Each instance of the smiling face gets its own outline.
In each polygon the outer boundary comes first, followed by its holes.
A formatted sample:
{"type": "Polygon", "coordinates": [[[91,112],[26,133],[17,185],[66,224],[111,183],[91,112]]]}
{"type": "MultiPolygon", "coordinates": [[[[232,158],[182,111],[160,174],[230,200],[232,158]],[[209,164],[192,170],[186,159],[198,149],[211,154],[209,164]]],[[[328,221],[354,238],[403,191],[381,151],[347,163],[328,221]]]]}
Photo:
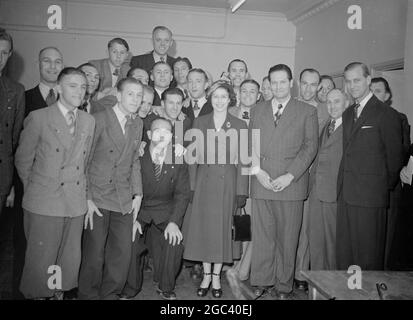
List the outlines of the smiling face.
{"type": "Polygon", "coordinates": [[[286,99],[290,96],[291,89],[293,85],[293,81],[288,79],[288,75],[286,71],[280,70],[281,71],[276,71],[272,72],[269,76],[271,87],[273,94],[273,95],[278,101],[282,101],[286,99]]]}
{"type": "Polygon", "coordinates": [[[181,112],[182,108],[182,102],[183,104],[182,98],[180,95],[174,94],[167,94],[164,101],[162,101],[162,106],[164,107],[167,117],[171,119],[172,120],[176,120],[181,112]]]}
{"type": "Polygon", "coordinates": [[[370,90],[369,88],[371,81],[371,77],[369,76],[365,77],[363,69],[361,66],[357,66],[345,72],[344,76],[345,78],[345,82],[347,89],[351,96],[359,102],[366,96],[367,96],[370,90]]]}
{"type": "Polygon", "coordinates": [[[85,73],[87,80],[87,93],[90,95],[94,93],[97,89],[99,84],[100,77],[98,72],[96,68],[92,66],[84,66],[80,69],[85,73]]]}
{"type": "Polygon", "coordinates": [[[125,83],[121,91],[117,93],[117,97],[119,105],[119,107],[124,114],[133,114],[137,112],[141,104],[143,96],[143,89],[142,85],[135,83],[125,83]]]}
{"type": "Polygon", "coordinates": [[[9,41],[5,40],[0,40],[0,74],[4,68],[5,67],[8,60],[11,55],[11,47],[9,41]]]}
{"type": "Polygon", "coordinates": [[[317,89],[319,84],[320,79],[318,74],[314,72],[305,71],[301,78],[300,85],[300,93],[301,97],[304,101],[309,102],[315,99],[317,93],[317,89]]]}
{"type": "Polygon", "coordinates": [[[59,100],[68,110],[72,110],[80,106],[83,100],[86,91],[87,85],[87,81],[84,76],[77,74],[70,74],[63,77],[57,87],[57,90],[59,94],[59,100]]]}
{"type": "Polygon", "coordinates": [[[154,97],[154,93],[147,90],[144,90],[143,97],[141,105],[139,109],[139,117],[141,118],[145,118],[151,110],[153,102],[154,97]]]}
{"type": "Polygon", "coordinates": [[[327,100],[327,95],[334,87],[334,83],[329,79],[323,79],[320,83],[318,90],[317,97],[320,102],[325,103],[327,100]]]}
{"type": "Polygon", "coordinates": [[[160,89],[167,89],[169,86],[173,78],[171,68],[168,64],[164,63],[161,63],[154,66],[151,77],[154,83],[154,86],[160,89]]]}
{"type": "Polygon", "coordinates": [[[240,91],[240,97],[241,105],[245,106],[246,107],[250,107],[256,104],[256,103],[259,98],[259,90],[257,86],[255,84],[251,83],[246,83],[241,86],[240,91]]]}
{"type": "Polygon", "coordinates": [[[390,95],[386,90],[385,84],[382,82],[374,82],[376,83],[371,83],[370,88],[373,93],[380,101],[385,102],[390,98],[390,95]]]}
{"type": "Polygon", "coordinates": [[[56,83],[59,74],[64,67],[62,55],[56,49],[50,48],[43,51],[40,56],[39,60],[40,80],[47,84],[52,84],[56,83]]]}
{"type": "Polygon", "coordinates": [[[199,99],[205,96],[206,92],[205,92],[208,86],[208,84],[207,80],[203,74],[199,72],[194,71],[188,74],[188,90],[190,95],[192,99],[199,99]]]}
{"type": "Polygon", "coordinates": [[[341,117],[343,113],[349,105],[349,102],[341,91],[337,89],[333,89],[328,93],[327,98],[327,106],[328,112],[333,119],[337,119],[341,117]]]}
{"type": "Polygon", "coordinates": [[[168,50],[169,50],[173,43],[172,36],[167,30],[158,30],[153,34],[153,38],[152,38],[154,50],[158,55],[162,56],[166,55],[168,50]]]}
{"type": "Polygon", "coordinates": [[[128,52],[127,48],[124,45],[114,42],[108,50],[109,52],[109,59],[112,64],[115,68],[120,68],[120,67],[127,57],[128,56],[128,52]]]}
{"type": "Polygon", "coordinates": [[[187,82],[187,76],[189,71],[189,67],[186,62],[182,61],[180,61],[174,64],[174,76],[178,84],[184,86],[187,82]]]}
{"type": "Polygon", "coordinates": [[[226,112],[230,102],[229,92],[225,89],[221,87],[219,87],[212,93],[211,98],[211,102],[215,113],[216,112],[226,112]]]}
{"type": "Polygon", "coordinates": [[[234,87],[239,87],[244,80],[246,80],[247,76],[247,69],[244,63],[239,61],[236,61],[232,62],[229,68],[229,77],[234,87]]]}

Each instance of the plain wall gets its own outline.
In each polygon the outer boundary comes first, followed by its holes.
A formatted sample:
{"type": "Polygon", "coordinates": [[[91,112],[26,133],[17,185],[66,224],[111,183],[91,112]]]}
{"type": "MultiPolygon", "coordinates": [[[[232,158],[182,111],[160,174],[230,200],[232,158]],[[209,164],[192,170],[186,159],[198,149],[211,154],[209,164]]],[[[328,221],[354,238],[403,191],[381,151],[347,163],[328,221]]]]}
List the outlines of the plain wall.
{"type": "Polygon", "coordinates": [[[52,0],[0,0],[0,24],[10,32],[15,42],[15,55],[11,61],[10,73],[28,88],[34,86],[38,81],[38,51],[45,46],[57,46],[62,52],[66,66],[76,66],[91,59],[107,57],[107,42],[114,37],[122,37],[127,40],[134,55],[145,53],[152,50],[151,33],[155,25],[167,25],[173,32],[176,43],[171,52],[173,56],[184,56],[189,57],[194,67],[206,68],[216,80],[226,68],[229,61],[235,58],[243,58],[247,63],[252,77],[260,81],[272,65],[285,62],[294,68],[296,28],[281,15],[249,12],[232,14],[224,10],[216,10],[190,7],[144,4],[131,1],[102,1],[92,0],[84,1],[74,0],[66,1],[52,0]],[[48,30],[47,25],[48,16],[47,9],[52,4],[60,5],[63,12],[63,30],[48,30]]]}
{"type": "Polygon", "coordinates": [[[361,61],[370,65],[404,58],[404,49],[405,45],[407,0],[341,0],[336,4],[298,24],[297,29],[296,56],[295,60],[296,74],[306,67],[314,67],[322,73],[333,74],[341,72],[347,64],[353,61],[361,61]],[[347,23],[350,16],[347,12],[349,5],[359,5],[362,9],[362,30],[349,30],[347,23]]]}

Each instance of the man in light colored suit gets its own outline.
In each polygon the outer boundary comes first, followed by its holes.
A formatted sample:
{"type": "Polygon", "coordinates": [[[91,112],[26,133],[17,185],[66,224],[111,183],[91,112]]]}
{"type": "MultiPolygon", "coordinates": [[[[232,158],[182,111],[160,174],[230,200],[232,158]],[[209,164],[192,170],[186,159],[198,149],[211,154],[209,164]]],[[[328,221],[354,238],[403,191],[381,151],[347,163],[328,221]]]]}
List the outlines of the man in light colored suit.
{"type": "Polygon", "coordinates": [[[139,117],[132,117],[138,110],[142,102],[143,90],[143,85],[134,78],[124,78],[117,84],[117,95],[118,103],[112,108],[107,108],[103,111],[94,114],[96,121],[96,129],[87,171],[88,185],[88,211],[85,218],[85,231],[83,237],[83,244],[82,263],[79,276],[79,299],[118,299],[126,283],[130,261],[133,236],[133,225],[136,221],[142,198],[142,186],[139,156],[139,147],[141,142],[143,123],[139,117]]]}
{"type": "Polygon", "coordinates": [[[343,136],[342,121],[342,114],[349,105],[350,101],[347,95],[338,89],[334,89],[327,94],[327,105],[330,118],[322,130],[319,145],[319,152],[310,171],[309,195],[309,243],[311,266],[311,270],[336,270],[336,232],[337,210],[337,181],[340,164],[342,156],[342,140],[343,136]]]}
{"type": "Polygon", "coordinates": [[[97,69],[99,73],[100,77],[99,93],[98,98],[99,99],[107,95],[116,95],[116,86],[119,80],[125,78],[127,73],[129,70],[128,60],[130,55],[129,50],[129,46],[125,39],[119,38],[114,38],[108,42],[108,53],[109,57],[104,59],[94,60],[89,61],[90,64],[94,65],[97,69]]]}
{"type": "Polygon", "coordinates": [[[84,215],[87,210],[85,168],[93,137],[95,122],[92,116],[77,109],[83,99],[86,89],[86,78],[83,72],[74,68],[64,68],[58,76],[58,85],[59,101],[53,105],[31,112],[25,121],[15,159],[16,168],[24,186],[23,206],[24,212],[24,224],[27,246],[25,261],[20,287],[21,292],[29,299],[56,297],[61,298],[61,292],[76,288],[81,256],[81,238],[84,215]],[[50,280],[51,274],[56,274],[56,281],[50,280]]]}
{"type": "Polygon", "coordinates": [[[281,299],[287,299],[292,291],[295,259],[302,218],[303,202],[307,198],[308,178],[308,170],[316,155],[318,144],[318,127],[317,112],[314,107],[291,97],[291,89],[293,85],[291,70],[288,66],[282,64],[272,67],[269,71],[269,77],[274,96],[273,100],[261,104],[253,109],[250,125],[251,130],[260,129],[259,139],[252,138],[252,162],[261,164],[252,168],[253,176],[251,180],[252,216],[252,240],[253,244],[250,282],[254,286],[258,286],[256,294],[262,295],[265,286],[275,287],[270,291],[281,299]]]}

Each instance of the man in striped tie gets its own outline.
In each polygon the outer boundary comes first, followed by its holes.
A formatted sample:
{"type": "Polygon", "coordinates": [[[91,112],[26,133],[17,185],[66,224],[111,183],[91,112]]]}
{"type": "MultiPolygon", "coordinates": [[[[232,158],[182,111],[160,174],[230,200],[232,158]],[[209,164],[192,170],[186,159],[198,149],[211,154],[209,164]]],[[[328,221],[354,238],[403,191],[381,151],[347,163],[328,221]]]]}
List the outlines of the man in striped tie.
{"type": "Polygon", "coordinates": [[[25,121],[15,159],[16,168],[24,186],[24,193],[22,205],[24,213],[24,226],[27,243],[24,268],[20,285],[20,289],[26,299],[62,298],[62,292],[77,288],[78,274],[81,258],[81,239],[84,216],[87,210],[85,169],[94,133],[95,121],[91,115],[77,109],[84,97],[86,90],[86,77],[82,71],[70,67],[62,70],[58,77],[58,86],[59,100],[51,106],[33,111],[28,116],[25,121]],[[56,277],[56,281],[50,281],[51,269],[56,277]]]}

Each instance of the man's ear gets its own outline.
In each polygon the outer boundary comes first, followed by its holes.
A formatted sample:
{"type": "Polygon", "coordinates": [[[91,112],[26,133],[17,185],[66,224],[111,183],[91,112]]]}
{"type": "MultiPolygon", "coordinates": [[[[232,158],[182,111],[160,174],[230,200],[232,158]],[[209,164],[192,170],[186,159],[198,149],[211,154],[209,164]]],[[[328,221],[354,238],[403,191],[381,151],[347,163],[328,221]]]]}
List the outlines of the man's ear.
{"type": "Polygon", "coordinates": [[[150,77],[151,81],[154,81],[153,72],[152,70],[150,73],[150,77]]]}
{"type": "Polygon", "coordinates": [[[389,100],[390,96],[389,92],[388,94],[387,92],[385,95],[385,101],[389,100]]]}
{"type": "Polygon", "coordinates": [[[62,88],[60,82],[58,85],[57,83],[56,89],[60,96],[62,93],[62,88]]]}
{"type": "Polygon", "coordinates": [[[121,97],[121,93],[118,89],[117,91],[116,97],[119,104],[120,102],[121,104],[121,99],[122,101],[121,97]]]}
{"type": "Polygon", "coordinates": [[[260,91],[257,96],[257,102],[260,100],[262,95],[260,91]]]}
{"type": "Polygon", "coordinates": [[[147,135],[150,141],[151,139],[152,141],[152,134],[151,130],[149,130],[147,131],[147,135]]]}

